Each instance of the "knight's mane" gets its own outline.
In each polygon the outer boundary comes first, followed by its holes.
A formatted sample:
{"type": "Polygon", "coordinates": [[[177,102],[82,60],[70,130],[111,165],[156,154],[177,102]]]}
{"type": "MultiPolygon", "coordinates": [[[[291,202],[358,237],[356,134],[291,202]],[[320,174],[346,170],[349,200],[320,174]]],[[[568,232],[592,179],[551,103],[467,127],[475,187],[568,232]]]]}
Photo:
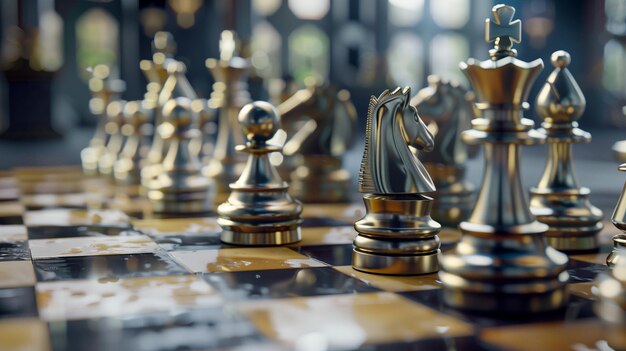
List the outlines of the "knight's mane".
{"type": "Polygon", "coordinates": [[[405,104],[408,103],[410,95],[410,90],[408,87],[402,88],[398,87],[392,91],[386,89],[379,97],[371,96],[369,101],[366,125],[366,137],[363,156],[359,173],[358,191],[365,193],[376,193],[376,186],[373,179],[372,172],[372,165],[370,160],[371,142],[374,119],[377,115],[379,109],[389,102],[398,98],[403,98],[405,104]]]}

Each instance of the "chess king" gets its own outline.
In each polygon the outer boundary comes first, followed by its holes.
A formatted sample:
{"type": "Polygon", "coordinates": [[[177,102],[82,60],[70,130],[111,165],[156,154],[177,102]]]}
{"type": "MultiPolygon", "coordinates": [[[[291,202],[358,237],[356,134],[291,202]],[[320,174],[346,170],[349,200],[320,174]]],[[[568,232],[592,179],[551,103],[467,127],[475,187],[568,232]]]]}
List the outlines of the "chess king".
{"type": "Polygon", "coordinates": [[[475,186],[465,180],[465,163],[468,158],[476,155],[477,147],[469,148],[461,141],[461,133],[471,127],[471,121],[476,116],[473,106],[474,94],[458,84],[442,80],[438,76],[432,75],[428,77],[429,86],[419,91],[411,101],[411,105],[415,106],[424,122],[434,135],[436,148],[431,152],[420,155],[420,159],[434,180],[437,189],[434,198],[432,217],[444,226],[456,227],[460,222],[468,217],[474,205],[475,186]]]}
{"type": "Polygon", "coordinates": [[[354,225],[358,235],[354,241],[352,265],[355,269],[366,272],[395,275],[411,275],[432,273],[438,270],[437,256],[440,251],[440,241],[437,235],[441,228],[440,224],[430,218],[432,199],[424,194],[435,192],[435,187],[429,175],[409,146],[424,151],[431,151],[434,147],[433,136],[419,117],[415,108],[409,104],[410,98],[410,88],[406,87],[384,92],[377,98],[372,96],[370,100],[366,128],[366,142],[359,177],[359,191],[366,194],[364,198],[367,214],[354,225]]]}
{"type": "Polygon", "coordinates": [[[459,66],[469,79],[477,96],[477,106],[481,111],[481,117],[472,121],[473,128],[463,133],[463,140],[470,145],[484,144],[485,166],[483,178],[476,204],[469,218],[459,225],[463,236],[456,248],[440,257],[441,270],[439,275],[443,285],[443,298],[446,303],[457,308],[496,313],[534,313],[562,308],[569,299],[565,284],[569,278],[566,268],[568,260],[566,255],[547,245],[544,236],[549,226],[537,221],[530,210],[520,176],[520,146],[545,142],[545,135],[532,129],[535,123],[523,117],[523,111],[529,108],[526,100],[532,84],[543,67],[541,58],[528,63],[518,59],[512,43],[521,41],[521,20],[512,21],[515,11],[513,7],[499,4],[493,7],[494,21],[486,20],[486,40],[495,42],[495,47],[490,52],[491,59],[480,62],[471,58],[459,66]]]}

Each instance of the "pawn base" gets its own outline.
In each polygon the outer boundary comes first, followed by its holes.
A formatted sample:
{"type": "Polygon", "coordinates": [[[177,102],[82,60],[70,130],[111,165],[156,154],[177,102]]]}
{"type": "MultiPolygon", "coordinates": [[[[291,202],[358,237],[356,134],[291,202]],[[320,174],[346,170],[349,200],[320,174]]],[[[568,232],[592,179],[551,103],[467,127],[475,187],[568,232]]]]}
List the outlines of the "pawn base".
{"type": "Polygon", "coordinates": [[[223,229],[220,238],[223,243],[241,246],[278,246],[292,244],[301,241],[301,231],[300,226],[301,220],[296,220],[282,223],[262,224],[239,223],[222,218],[218,218],[218,223],[223,229]]]}

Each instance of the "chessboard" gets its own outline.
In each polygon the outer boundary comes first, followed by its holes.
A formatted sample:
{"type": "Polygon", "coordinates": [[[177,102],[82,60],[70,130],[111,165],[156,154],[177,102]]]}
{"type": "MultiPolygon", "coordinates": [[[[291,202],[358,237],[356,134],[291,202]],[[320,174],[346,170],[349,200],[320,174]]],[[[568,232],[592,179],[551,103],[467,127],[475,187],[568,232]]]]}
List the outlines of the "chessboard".
{"type": "MultiPolygon", "coordinates": [[[[614,227],[607,222],[601,236],[603,250],[597,253],[570,256],[569,266],[571,303],[561,311],[532,316],[471,314],[449,308],[442,301],[441,284],[436,274],[417,276],[387,276],[362,273],[351,268],[352,242],[356,234],[352,224],[364,215],[363,204],[304,204],[302,242],[286,247],[233,247],[219,243],[220,230],[214,215],[189,218],[151,218],[140,210],[123,212],[106,202],[106,192],[113,187],[107,179],[84,176],[78,167],[22,168],[0,173],[0,350],[421,350],[601,350],[606,343],[606,329],[593,312],[593,279],[607,269],[604,263],[614,227]]],[[[456,229],[443,229],[440,235],[443,252],[452,248],[461,236],[456,229]]]]}

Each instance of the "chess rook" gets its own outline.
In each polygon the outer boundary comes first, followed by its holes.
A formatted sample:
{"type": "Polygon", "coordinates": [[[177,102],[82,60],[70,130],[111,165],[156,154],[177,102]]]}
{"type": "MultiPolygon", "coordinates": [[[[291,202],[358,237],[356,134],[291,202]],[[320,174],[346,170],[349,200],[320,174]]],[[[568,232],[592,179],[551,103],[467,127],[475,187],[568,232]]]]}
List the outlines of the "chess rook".
{"type": "Polygon", "coordinates": [[[406,87],[384,92],[377,98],[372,96],[370,100],[366,128],[366,143],[359,176],[359,191],[366,194],[363,199],[366,207],[366,216],[353,225],[359,234],[354,241],[352,265],[356,269],[364,272],[395,275],[411,275],[432,273],[438,270],[437,256],[440,251],[440,241],[437,235],[441,228],[440,224],[431,219],[432,198],[424,195],[436,191],[433,183],[425,168],[411,151],[409,145],[419,150],[430,151],[434,146],[433,137],[419,117],[415,108],[409,104],[410,96],[410,88],[406,87]]]}
{"type": "Polygon", "coordinates": [[[497,26],[497,36],[493,38],[493,22],[487,21],[488,40],[497,42],[495,49],[490,51],[492,59],[481,62],[471,59],[459,65],[469,79],[477,96],[477,106],[481,111],[481,117],[472,121],[473,128],[463,133],[463,140],[470,145],[484,144],[485,164],[483,179],[474,209],[468,219],[460,224],[462,239],[454,250],[441,256],[440,278],[443,284],[443,296],[446,303],[457,308],[493,313],[533,313],[561,308],[569,300],[565,284],[570,276],[565,269],[568,261],[567,256],[546,245],[544,235],[549,226],[537,221],[530,211],[520,177],[520,146],[536,144],[545,141],[545,135],[532,129],[534,122],[523,117],[523,111],[529,108],[526,100],[532,84],[543,67],[541,58],[528,63],[515,58],[516,52],[507,43],[520,40],[518,22],[509,23],[515,8],[503,5],[495,5],[493,11],[497,26]]]}
{"type": "Polygon", "coordinates": [[[350,172],[342,167],[342,157],[353,143],[353,132],[356,120],[356,111],[351,101],[349,92],[345,90],[338,91],[329,85],[309,81],[307,87],[297,92],[277,107],[282,116],[283,124],[289,122],[288,133],[292,135],[284,146],[284,154],[293,159],[293,170],[290,176],[290,189],[293,196],[305,202],[344,202],[349,201],[352,182],[350,172]]]}
{"type": "Polygon", "coordinates": [[[228,195],[228,185],[237,179],[243,168],[246,159],[235,150],[235,146],[244,144],[244,139],[237,121],[239,110],[250,101],[250,97],[246,80],[250,67],[249,61],[238,56],[238,41],[234,32],[230,31],[224,31],[221,36],[220,43],[220,59],[207,59],[205,63],[215,81],[209,102],[210,107],[218,110],[218,127],[217,138],[213,156],[207,167],[203,170],[204,174],[214,179],[217,186],[217,201],[223,201],[228,195]]]}
{"type": "Polygon", "coordinates": [[[545,236],[549,245],[561,251],[569,252],[573,251],[596,250],[598,246],[597,234],[603,227],[603,212],[591,204],[588,199],[590,192],[589,188],[579,186],[574,171],[572,159],[572,143],[591,142],[591,134],[578,128],[577,121],[581,116],[585,108],[585,99],[576,82],[566,67],[570,64],[570,55],[564,51],[555,51],[550,58],[555,68],[538,94],[536,105],[538,115],[545,120],[540,131],[545,134],[549,149],[546,165],[539,184],[531,189],[530,207],[533,214],[540,221],[550,226],[545,236]]]}
{"type": "Polygon", "coordinates": [[[475,186],[465,180],[465,163],[468,158],[476,155],[477,147],[468,148],[461,140],[461,133],[471,127],[471,121],[475,116],[473,105],[474,95],[456,83],[442,81],[438,76],[430,75],[428,79],[429,86],[419,91],[411,101],[411,105],[415,106],[420,116],[434,136],[435,148],[432,152],[419,154],[419,157],[432,177],[437,190],[433,195],[434,199],[432,214],[433,219],[445,226],[456,227],[460,222],[468,217],[474,205],[474,198],[475,186]]]}
{"type": "Polygon", "coordinates": [[[248,160],[239,179],[230,185],[231,193],[226,202],[220,205],[217,210],[219,217],[217,221],[222,228],[221,241],[228,244],[252,246],[269,246],[291,244],[301,240],[301,233],[300,229],[302,206],[300,202],[292,198],[288,193],[288,184],[281,179],[276,169],[270,162],[268,155],[273,152],[279,152],[281,147],[267,143],[280,128],[280,115],[273,105],[262,101],[257,101],[243,107],[238,116],[238,121],[242,128],[247,141],[245,145],[238,145],[237,150],[248,154],[248,160]]]}

